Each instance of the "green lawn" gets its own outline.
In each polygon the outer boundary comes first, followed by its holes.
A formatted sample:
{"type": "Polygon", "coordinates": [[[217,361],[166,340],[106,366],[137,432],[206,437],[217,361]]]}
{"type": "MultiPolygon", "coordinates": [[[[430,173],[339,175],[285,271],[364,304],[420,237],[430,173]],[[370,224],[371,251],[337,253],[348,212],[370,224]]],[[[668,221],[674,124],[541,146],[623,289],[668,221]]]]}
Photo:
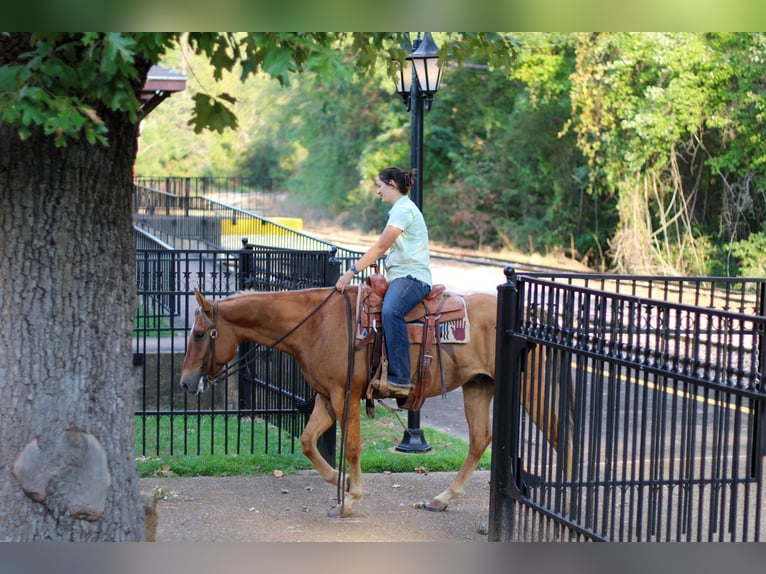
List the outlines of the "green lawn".
{"type": "MultiPolygon", "coordinates": [[[[174,432],[170,433],[170,417],[160,417],[159,435],[156,417],[147,417],[145,427],[141,417],[135,417],[136,458],[141,477],[158,476],[201,476],[266,475],[279,471],[288,474],[312,468],[308,460],[301,452],[299,439],[261,421],[240,420],[239,437],[237,431],[238,417],[232,416],[217,416],[213,422],[210,416],[190,417],[184,422],[184,417],[173,417],[174,432]],[[269,453],[264,452],[264,435],[269,432],[269,453]],[[145,436],[146,450],[141,450],[145,436]],[[278,452],[278,444],[282,444],[282,453],[278,452]]],[[[398,453],[393,450],[403,439],[407,418],[406,413],[392,413],[381,407],[377,407],[375,420],[362,415],[362,431],[363,450],[361,462],[363,472],[453,471],[458,469],[465,458],[468,447],[466,441],[424,426],[425,437],[432,450],[427,453],[398,453]]],[[[486,451],[478,468],[487,470],[490,466],[490,452],[486,451]]],[[[337,452],[340,452],[340,437],[338,432],[337,452]]]]}
{"type": "Polygon", "coordinates": [[[157,311],[153,305],[146,309],[142,304],[137,310],[134,319],[134,335],[139,335],[151,338],[159,336],[173,336],[183,331],[178,329],[171,330],[169,321],[165,317],[163,313],[157,311]]]}

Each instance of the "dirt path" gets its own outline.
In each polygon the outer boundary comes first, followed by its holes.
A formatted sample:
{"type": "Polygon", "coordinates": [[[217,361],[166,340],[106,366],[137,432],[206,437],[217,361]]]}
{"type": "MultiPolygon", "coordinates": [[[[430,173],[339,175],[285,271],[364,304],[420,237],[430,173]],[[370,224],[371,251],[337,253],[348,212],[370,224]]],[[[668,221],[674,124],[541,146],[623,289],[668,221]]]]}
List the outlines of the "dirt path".
{"type": "MultiPolygon", "coordinates": [[[[156,537],[159,542],[241,542],[306,541],[319,542],[342,541],[390,542],[409,541],[485,541],[489,507],[489,471],[477,471],[469,483],[465,495],[451,504],[446,511],[436,514],[417,507],[446,488],[455,476],[455,472],[376,474],[364,474],[365,497],[355,510],[355,516],[344,519],[330,519],[325,516],[336,500],[336,488],[322,481],[314,471],[301,474],[279,477],[239,477],[149,478],[141,480],[141,491],[150,492],[157,488],[166,498],[157,501],[158,520],[156,537]]],[[[458,389],[444,396],[427,399],[421,410],[421,428],[428,443],[430,428],[467,440],[468,435],[464,412],[462,391],[458,389]]]]}
{"type": "Polygon", "coordinates": [[[280,477],[243,477],[149,478],[141,480],[141,487],[145,492],[159,487],[168,497],[157,504],[158,520],[156,538],[158,542],[330,542],[483,542],[487,540],[490,471],[478,471],[469,483],[466,494],[442,512],[430,512],[420,508],[421,504],[446,488],[454,476],[455,472],[385,474],[364,474],[365,497],[355,508],[354,516],[345,519],[329,518],[325,516],[336,500],[336,490],[312,472],[280,477]]]}

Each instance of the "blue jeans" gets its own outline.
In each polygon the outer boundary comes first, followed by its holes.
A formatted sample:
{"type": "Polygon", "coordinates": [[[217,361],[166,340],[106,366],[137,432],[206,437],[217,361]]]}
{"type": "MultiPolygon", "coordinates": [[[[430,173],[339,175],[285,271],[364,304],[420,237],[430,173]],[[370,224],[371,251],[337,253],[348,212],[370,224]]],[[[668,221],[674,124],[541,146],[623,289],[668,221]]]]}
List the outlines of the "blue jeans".
{"type": "Polygon", "coordinates": [[[404,317],[432,290],[429,285],[408,275],[393,280],[389,285],[384,298],[382,308],[382,321],[388,358],[388,382],[394,385],[408,387],[410,383],[410,347],[408,333],[404,317]]]}

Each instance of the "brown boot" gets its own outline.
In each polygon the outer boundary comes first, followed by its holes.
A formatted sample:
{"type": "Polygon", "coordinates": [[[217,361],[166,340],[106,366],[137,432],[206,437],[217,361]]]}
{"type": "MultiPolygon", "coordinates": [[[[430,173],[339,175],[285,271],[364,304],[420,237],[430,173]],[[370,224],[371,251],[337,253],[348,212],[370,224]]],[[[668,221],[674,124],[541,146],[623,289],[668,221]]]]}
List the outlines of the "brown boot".
{"type": "Polygon", "coordinates": [[[378,395],[383,398],[405,398],[410,394],[411,386],[402,387],[402,386],[390,384],[385,377],[382,379],[378,378],[374,378],[369,384],[376,390],[378,395]]]}

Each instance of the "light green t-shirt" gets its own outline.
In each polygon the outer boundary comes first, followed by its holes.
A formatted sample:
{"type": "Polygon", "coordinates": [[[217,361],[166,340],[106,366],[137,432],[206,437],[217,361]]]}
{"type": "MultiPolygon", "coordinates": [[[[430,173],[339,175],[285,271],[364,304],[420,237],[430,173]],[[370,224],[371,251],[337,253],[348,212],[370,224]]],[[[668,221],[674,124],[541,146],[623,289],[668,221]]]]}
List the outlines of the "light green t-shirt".
{"type": "Polygon", "coordinates": [[[410,275],[432,286],[432,278],[429,266],[430,258],[428,233],[422,213],[409,196],[403,196],[391,208],[387,225],[399,228],[402,232],[391,247],[385,261],[386,277],[389,282],[397,278],[410,275]]]}

